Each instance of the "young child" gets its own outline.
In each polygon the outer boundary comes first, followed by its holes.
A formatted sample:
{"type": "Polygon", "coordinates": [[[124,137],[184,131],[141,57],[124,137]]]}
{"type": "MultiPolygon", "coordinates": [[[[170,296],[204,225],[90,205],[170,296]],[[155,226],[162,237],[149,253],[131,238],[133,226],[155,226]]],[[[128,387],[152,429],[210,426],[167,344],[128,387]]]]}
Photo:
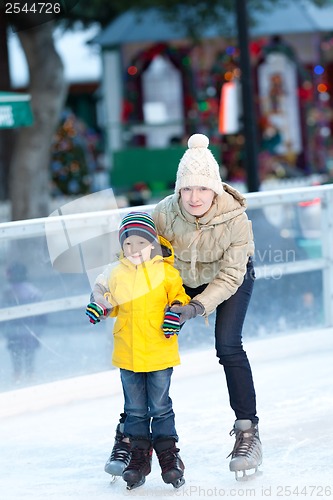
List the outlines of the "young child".
{"type": "MultiPolygon", "coordinates": [[[[176,488],[184,484],[183,472],[185,467],[179,455],[176,445],[178,438],[175,426],[175,417],[169,392],[173,367],[180,364],[177,334],[180,328],[179,315],[168,310],[172,304],[186,305],[190,299],[185,293],[179,273],[173,266],[173,253],[171,245],[164,238],[158,237],[153,219],[147,212],[131,212],[122,219],[119,231],[119,239],[123,254],[118,265],[112,269],[108,268],[97,278],[91,297],[91,301],[86,310],[91,322],[95,323],[108,316],[117,316],[113,331],[114,345],[112,360],[114,366],[119,366],[125,402],[126,420],[124,424],[124,435],[129,438],[129,444],[123,441],[124,453],[130,445],[130,461],[123,471],[122,476],[129,490],[142,485],[150,472],[153,448],[156,452],[162,471],[162,479],[176,488]]],[[[121,462],[115,461],[110,457],[108,472],[119,476],[121,472],[112,469],[113,465],[118,468],[121,462]]]]}

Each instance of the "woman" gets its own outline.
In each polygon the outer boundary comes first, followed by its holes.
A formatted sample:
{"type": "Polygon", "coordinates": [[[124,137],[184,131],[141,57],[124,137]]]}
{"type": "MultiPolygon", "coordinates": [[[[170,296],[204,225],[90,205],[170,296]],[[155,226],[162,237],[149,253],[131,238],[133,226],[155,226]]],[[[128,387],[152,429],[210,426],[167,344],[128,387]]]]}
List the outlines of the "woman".
{"type": "MultiPolygon", "coordinates": [[[[179,164],[174,194],[167,197],[157,204],[152,214],[159,234],[168,240],[174,248],[175,266],[180,272],[186,292],[192,299],[188,305],[171,307],[172,311],[180,314],[181,323],[200,315],[207,316],[216,310],[215,333],[215,346],[219,362],[224,368],[231,406],[237,418],[230,434],[235,435],[236,439],[229,466],[230,470],[244,475],[246,470],[258,468],[262,460],[262,451],[258,429],[258,418],[256,412],[256,399],[250,364],[242,345],[242,329],[253,288],[254,274],[252,259],[254,248],[251,224],[245,212],[246,206],[244,197],[234,189],[221,181],[218,164],[208,148],[209,142],[208,138],[201,134],[195,134],[188,140],[188,149],[184,154],[179,164]]],[[[112,465],[123,456],[122,427],[125,414],[117,427],[115,447],[104,469],[111,474],[112,465]],[[120,451],[118,456],[117,445],[120,451]]]]}

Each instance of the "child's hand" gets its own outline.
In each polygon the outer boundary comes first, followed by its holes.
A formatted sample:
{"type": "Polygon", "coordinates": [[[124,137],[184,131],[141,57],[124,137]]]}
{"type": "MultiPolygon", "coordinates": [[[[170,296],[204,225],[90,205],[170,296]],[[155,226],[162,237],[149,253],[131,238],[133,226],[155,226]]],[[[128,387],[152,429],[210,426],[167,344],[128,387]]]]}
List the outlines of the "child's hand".
{"type": "Polygon", "coordinates": [[[90,322],[94,324],[98,323],[101,319],[105,318],[108,314],[109,311],[102,305],[99,304],[95,302],[91,302],[87,305],[85,314],[89,317],[90,322]]]}
{"type": "Polygon", "coordinates": [[[165,312],[164,320],[162,325],[162,329],[166,338],[168,338],[175,334],[179,335],[178,334],[180,330],[180,315],[177,313],[171,311],[169,307],[168,307],[165,312]]]}

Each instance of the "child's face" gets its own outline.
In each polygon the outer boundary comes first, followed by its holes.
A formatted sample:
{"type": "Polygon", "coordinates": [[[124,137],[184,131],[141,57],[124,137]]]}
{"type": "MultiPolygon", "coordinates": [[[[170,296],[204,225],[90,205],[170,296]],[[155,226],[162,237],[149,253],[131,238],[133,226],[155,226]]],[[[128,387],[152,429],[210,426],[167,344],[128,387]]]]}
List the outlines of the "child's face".
{"type": "Polygon", "coordinates": [[[132,235],[124,240],[123,247],[124,254],[127,259],[135,265],[137,265],[143,262],[150,260],[153,246],[149,241],[142,237],[137,235],[132,235]]]}

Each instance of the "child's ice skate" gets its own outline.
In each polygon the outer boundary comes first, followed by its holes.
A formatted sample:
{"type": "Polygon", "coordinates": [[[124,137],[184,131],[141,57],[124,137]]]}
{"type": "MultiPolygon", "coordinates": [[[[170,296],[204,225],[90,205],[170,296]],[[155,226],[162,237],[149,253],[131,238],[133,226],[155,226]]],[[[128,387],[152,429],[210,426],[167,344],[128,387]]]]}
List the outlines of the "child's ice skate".
{"type": "Polygon", "coordinates": [[[128,465],[125,469],[122,474],[124,480],[127,484],[127,489],[131,490],[140,486],[144,484],[146,476],[151,472],[151,468],[152,456],[153,449],[150,440],[142,439],[131,440],[131,457],[130,461],[128,465]]]}
{"type": "Polygon", "coordinates": [[[175,439],[162,439],[158,440],[154,443],[154,448],[156,452],[161,468],[161,475],[164,482],[168,484],[172,484],[174,488],[178,488],[184,484],[185,480],[183,476],[185,467],[178,453],[179,449],[175,445],[175,439]]]}
{"type": "Polygon", "coordinates": [[[235,435],[236,441],[233,449],[229,456],[232,457],[229,465],[230,471],[236,472],[235,473],[236,480],[246,480],[258,473],[258,468],[262,462],[262,446],[259,437],[258,425],[253,423],[249,420],[236,420],[230,435],[235,435]]]}
{"type": "Polygon", "coordinates": [[[104,470],[112,476],[112,481],[116,481],[117,477],[122,476],[123,471],[130,461],[130,443],[122,440],[125,438],[123,433],[124,427],[124,423],[120,422],[117,426],[114,444],[111,454],[105,465],[104,470]]]}

